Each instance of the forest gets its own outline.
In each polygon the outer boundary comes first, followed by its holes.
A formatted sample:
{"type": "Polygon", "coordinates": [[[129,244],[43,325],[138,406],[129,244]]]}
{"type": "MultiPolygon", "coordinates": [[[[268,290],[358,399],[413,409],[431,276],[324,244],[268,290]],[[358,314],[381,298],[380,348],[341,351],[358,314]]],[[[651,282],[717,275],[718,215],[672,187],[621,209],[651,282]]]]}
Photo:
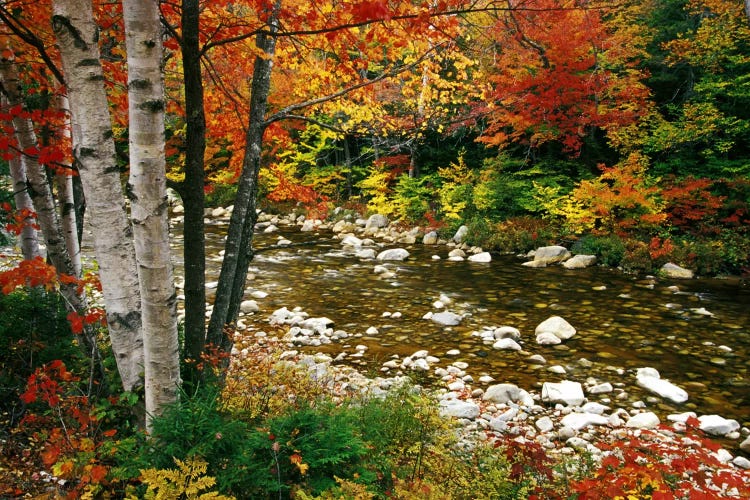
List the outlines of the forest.
{"type": "Polygon", "coordinates": [[[460,226],[468,227],[467,242],[495,253],[522,253],[553,243],[597,256],[599,263],[636,275],[654,274],[669,261],[705,277],[747,278],[750,273],[750,1],[731,0],[318,0],[121,0],[0,1],[0,270],[0,420],[0,497],[75,498],[699,498],[750,494],[748,474],[720,468],[692,419],[687,426],[701,446],[672,449],[655,441],[629,442],[632,453],[574,467],[537,446],[500,441],[463,451],[425,394],[408,385],[383,398],[351,400],[330,392],[279,358],[284,348],[272,342],[249,346],[234,334],[254,253],[253,238],[259,213],[302,214],[310,220],[381,214],[401,225],[450,238],[460,226]],[[211,208],[231,206],[215,295],[206,298],[206,216],[211,208]],[[176,197],[183,208],[184,277],[174,276],[170,243],[170,199],[176,197]],[[81,242],[88,231],[94,255],[83,255],[81,242]],[[718,466],[707,475],[700,462],[718,466]],[[252,354],[235,359],[242,346],[252,354]],[[666,464],[660,456],[682,455],[666,464]],[[185,281],[178,301],[177,278],[185,281]]]}

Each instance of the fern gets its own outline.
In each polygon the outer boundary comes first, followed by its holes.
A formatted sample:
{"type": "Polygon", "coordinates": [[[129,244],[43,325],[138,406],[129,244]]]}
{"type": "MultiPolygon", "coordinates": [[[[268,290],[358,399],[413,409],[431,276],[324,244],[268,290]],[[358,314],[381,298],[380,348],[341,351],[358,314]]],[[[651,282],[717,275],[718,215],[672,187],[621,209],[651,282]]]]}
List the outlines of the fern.
{"type": "Polygon", "coordinates": [[[215,478],[205,475],[207,468],[207,463],[199,457],[193,457],[184,461],[174,458],[174,460],[179,469],[149,469],[141,470],[142,482],[148,486],[145,498],[151,500],[171,500],[181,498],[192,500],[229,500],[234,498],[211,491],[203,491],[213,488],[216,482],[215,478]]]}

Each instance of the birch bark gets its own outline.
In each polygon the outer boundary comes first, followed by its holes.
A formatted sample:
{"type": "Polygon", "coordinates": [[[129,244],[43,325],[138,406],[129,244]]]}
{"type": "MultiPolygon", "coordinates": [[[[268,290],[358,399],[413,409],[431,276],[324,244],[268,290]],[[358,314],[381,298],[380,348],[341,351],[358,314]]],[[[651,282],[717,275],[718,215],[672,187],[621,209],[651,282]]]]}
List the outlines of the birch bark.
{"type": "MultiPolygon", "coordinates": [[[[79,278],[82,276],[82,260],[80,250],[80,242],[78,236],[77,213],[76,215],[73,182],[73,173],[68,164],[63,166],[67,169],[58,169],[55,175],[57,190],[58,203],[61,209],[62,225],[62,229],[67,248],[70,255],[75,276],[79,278]]],[[[66,124],[69,125],[69,113],[67,99],[63,96],[58,96],[57,101],[58,110],[59,109],[66,113],[66,124]]],[[[65,136],[69,138],[71,133],[67,127],[64,132],[65,136]]]]}
{"type": "MultiPolygon", "coordinates": [[[[8,161],[13,187],[13,193],[16,210],[20,211],[26,209],[32,212],[35,210],[27,188],[27,181],[25,169],[20,157],[15,156],[8,161]]],[[[19,238],[22,255],[25,260],[30,260],[41,255],[37,231],[34,226],[37,222],[31,216],[24,219],[24,226],[19,238]]],[[[3,108],[7,108],[7,101],[3,96],[2,101],[3,108]]],[[[12,123],[8,122],[2,122],[5,124],[12,127],[12,123]]]]}
{"type": "Polygon", "coordinates": [[[152,418],[161,414],[166,406],[177,401],[180,382],[179,357],[175,290],[170,256],[166,185],[164,122],[165,105],[163,83],[161,27],[157,0],[123,0],[123,7],[128,69],[130,186],[131,212],[142,304],[145,371],[145,396],[148,430],[152,418]]]}
{"type": "Polygon", "coordinates": [[[78,161],[80,178],[83,186],[100,274],[110,339],[124,390],[129,391],[143,384],[143,342],[141,330],[140,296],[132,233],[126,212],[119,171],[116,161],[115,150],[96,37],[91,0],[54,0],[53,29],[56,35],[65,74],[71,117],[74,155],[78,161]]]}

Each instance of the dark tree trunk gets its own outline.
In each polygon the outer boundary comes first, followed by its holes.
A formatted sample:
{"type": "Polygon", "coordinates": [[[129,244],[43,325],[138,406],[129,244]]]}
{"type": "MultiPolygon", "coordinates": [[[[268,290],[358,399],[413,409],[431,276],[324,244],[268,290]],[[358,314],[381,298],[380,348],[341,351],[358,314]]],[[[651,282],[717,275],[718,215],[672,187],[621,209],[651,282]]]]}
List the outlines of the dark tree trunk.
{"type": "Polygon", "coordinates": [[[246,146],[242,172],[238,184],[238,189],[233,212],[231,216],[225,248],[225,254],[220,273],[214,306],[208,328],[207,341],[221,348],[225,352],[229,352],[232,345],[232,339],[225,335],[224,329],[236,321],[247,275],[248,266],[252,257],[252,240],[254,227],[256,220],[256,204],[257,184],[260,165],[263,133],[266,127],[265,119],[276,40],[275,35],[277,31],[279,1],[269,17],[268,32],[262,32],[258,35],[256,44],[264,53],[264,57],[256,57],[251,87],[249,124],[246,136],[246,146]]]}
{"type": "MultiPolygon", "coordinates": [[[[182,55],[185,92],[186,128],[185,181],[181,187],[184,209],[184,226],[185,320],[184,329],[185,341],[183,357],[197,362],[203,353],[205,341],[205,319],[206,303],[205,282],[204,167],[205,139],[206,127],[204,109],[204,93],[201,70],[201,56],[199,42],[199,0],[183,0],[182,15],[182,55]]],[[[189,386],[197,382],[196,363],[186,363],[184,380],[189,386]]]]}

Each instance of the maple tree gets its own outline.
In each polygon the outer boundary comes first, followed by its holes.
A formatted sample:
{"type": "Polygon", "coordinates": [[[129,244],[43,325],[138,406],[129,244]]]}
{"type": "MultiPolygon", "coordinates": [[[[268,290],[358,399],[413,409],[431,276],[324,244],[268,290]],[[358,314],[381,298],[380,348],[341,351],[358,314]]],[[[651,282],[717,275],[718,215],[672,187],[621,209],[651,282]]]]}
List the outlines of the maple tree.
{"type": "Polygon", "coordinates": [[[492,59],[485,104],[477,111],[486,115],[489,123],[480,140],[488,145],[501,146],[520,141],[534,149],[550,141],[558,141],[569,154],[578,155],[587,136],[597,129],[606,131],[626,127],[639,119],[648,109],[648,91],[641,81],[643,76],[636,65],[644,43],[643,37],[635,35],[627,25],[627,12],[620,6],[609,8],[606,2],[587,2],[583,8],[577,2],[556,0],[536,0],[510,4],[511,8],[486,21],[490,23],[485,59],[492,59]]]}

